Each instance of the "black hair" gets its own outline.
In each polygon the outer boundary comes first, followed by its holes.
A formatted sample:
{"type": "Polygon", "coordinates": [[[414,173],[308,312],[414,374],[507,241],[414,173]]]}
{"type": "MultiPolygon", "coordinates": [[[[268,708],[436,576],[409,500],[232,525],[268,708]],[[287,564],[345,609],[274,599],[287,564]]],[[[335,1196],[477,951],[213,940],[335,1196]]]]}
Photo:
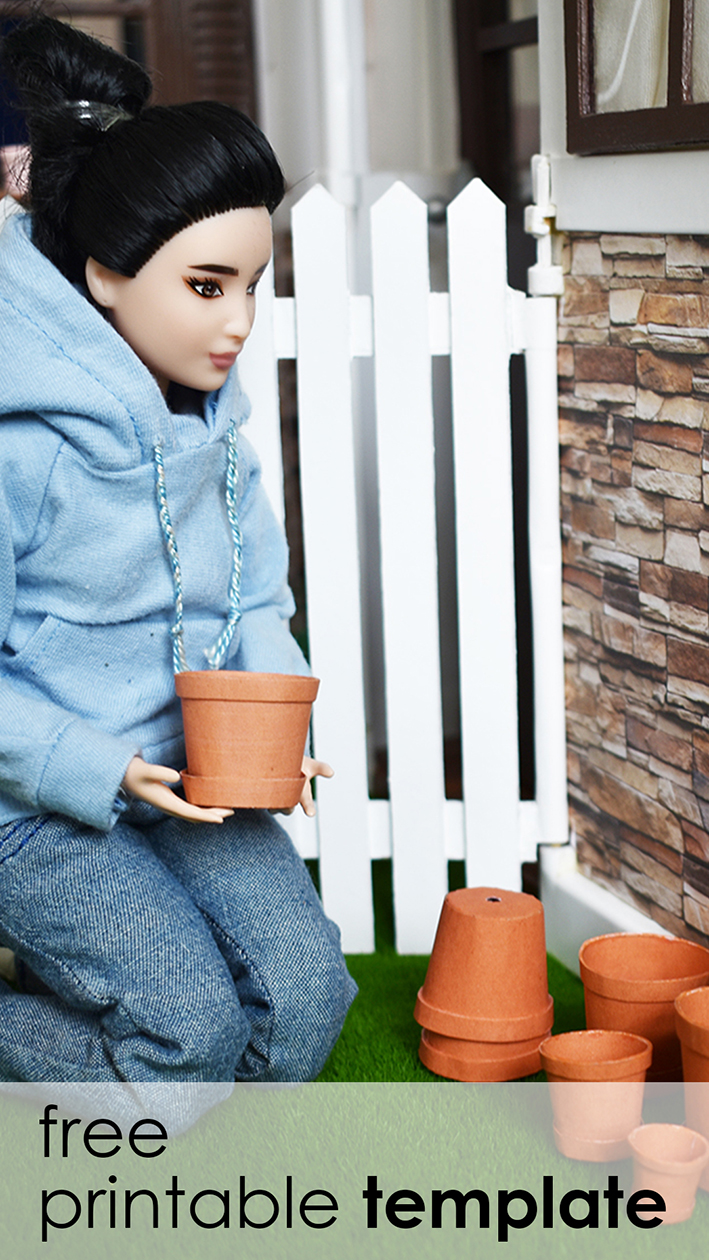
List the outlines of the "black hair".
{"type": "Polygon", "coordinates": [[[236,108],[210,101],[168,106],[147,106],[153,85],[142,67],[79,30],[42,14],[21,23],[4,38],[0,52],[6,73],[14,83],[25,113],[31,148],[28,203],[33,217],[33,242],[72,282],[83,281],[87,257],[125,276],[134,276],[164,243],[189,224],[231,209],[265,206],[272,214],[285,192],[284,176],[272,148],[257,126],[236,108]]]}

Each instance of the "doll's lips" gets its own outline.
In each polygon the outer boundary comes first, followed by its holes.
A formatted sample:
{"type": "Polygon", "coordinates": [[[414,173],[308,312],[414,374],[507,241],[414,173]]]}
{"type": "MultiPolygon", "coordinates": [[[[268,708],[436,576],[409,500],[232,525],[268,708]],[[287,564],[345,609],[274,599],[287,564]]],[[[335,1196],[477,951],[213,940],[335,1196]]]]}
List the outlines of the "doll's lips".
{"type": "Polygon", "coordinates": [[[215,354],[210,354],[210,358],[215,368],[220,371],[228,371],[236,361],[237,355],[236,351],[231,353],[219,355],[215,354]]]}

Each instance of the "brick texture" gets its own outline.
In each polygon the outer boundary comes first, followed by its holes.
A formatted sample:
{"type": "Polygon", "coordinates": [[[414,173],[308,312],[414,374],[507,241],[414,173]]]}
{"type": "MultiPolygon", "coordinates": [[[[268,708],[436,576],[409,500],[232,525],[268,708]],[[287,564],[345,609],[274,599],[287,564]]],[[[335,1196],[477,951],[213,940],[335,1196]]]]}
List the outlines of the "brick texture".
{"type": "Polygon", "coordinates": [[[583,871],[672,931],[709,944],[709,238],[575,234],[560,239],[567,277],[559,314],[559,383],[570,809],[583,871]]]}

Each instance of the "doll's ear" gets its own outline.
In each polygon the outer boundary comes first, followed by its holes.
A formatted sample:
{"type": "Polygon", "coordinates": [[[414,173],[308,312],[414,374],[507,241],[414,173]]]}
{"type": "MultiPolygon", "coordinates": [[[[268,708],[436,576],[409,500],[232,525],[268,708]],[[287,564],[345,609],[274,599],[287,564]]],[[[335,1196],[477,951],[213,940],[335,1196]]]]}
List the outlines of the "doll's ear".
{"type": "Polygon", "coordinates": [[[98,305],[110,310],[115,304],[116,291],[118,283],[123,277],[92,258],[88,256],[85,267],[86,283],[91,296],[98,305]]]}

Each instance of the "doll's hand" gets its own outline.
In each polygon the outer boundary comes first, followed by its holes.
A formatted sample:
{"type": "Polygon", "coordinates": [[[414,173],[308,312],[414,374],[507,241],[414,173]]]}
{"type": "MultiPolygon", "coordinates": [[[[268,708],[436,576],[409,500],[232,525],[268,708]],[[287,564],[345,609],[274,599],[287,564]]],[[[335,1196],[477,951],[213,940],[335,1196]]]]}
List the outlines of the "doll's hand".
{"type": "Polygon", "coordinates": [[[191,804],[179,797],[166,785],[166,781],[177,784],[181,781],[180,773],[171,768],[147,763],[137,755],[130,762],[121,785],[128,793],[154,806],[168,815],[194,822],[207,822],[222,823],[225,818],[233,814],[233,810],[220,808],[204,808],[191,804]]]}
{"type": "Polygon", "coordinates": [[[334,771],[328,763],[304,757],[302,765],[302,772],[307,776],[299,804],[307,816],[311,817],[315,816],[316,808],[313,800],[311,782],[316,775],[328,778],[333,777],[334,771]]]}
{"type": "MultiPolygon", "coordinates": [[[[299,804],[307,816],[311,817],[315,816],[316,810],[312,795],[311,780],[317,775],[329,778],[334,776],[334,770],[326,763],[305,756],[302,763],[302,772],[306,777],[299,804]]],[[[292,809],[276,810],[270,812],[289,815],[293,813],[292,809]]]]}

